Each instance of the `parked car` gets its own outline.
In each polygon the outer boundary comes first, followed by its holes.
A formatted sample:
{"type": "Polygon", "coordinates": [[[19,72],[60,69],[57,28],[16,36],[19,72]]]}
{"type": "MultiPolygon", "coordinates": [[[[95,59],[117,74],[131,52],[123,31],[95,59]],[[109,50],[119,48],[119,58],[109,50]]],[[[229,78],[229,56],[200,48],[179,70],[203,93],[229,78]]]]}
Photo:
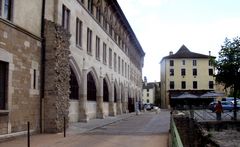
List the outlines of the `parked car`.
{"type": "Polygon", "coordinates": [[[146,103],[148,104],[144,104],[144,109],[148,110],[152,110],[153,108],[153,104],[152,104],[146,103]]]}
{"type": "MultiPolygon", "coordinates": [[[[228,101],[221,101],[222,107],[223,107],[223,111],[232,111],[234,108],[234,106],[232,102],[228,101]]],[[[215,111],[215,107],[218,102],[216,101],[212,102],[211,102],[208,107],[211,111],[212,110],[213,113],[215,111]]]]}
{"type": "MultiPolygon", "coordinates": [[[[233,103],[234,103],[234,97],[225,97],[227,98],[222,98],[222,101],[229,101],[233,103]]],[[[239,100],[240,102],[240,99],[238,98],[236,98],[237,103],[239,100]]]]}

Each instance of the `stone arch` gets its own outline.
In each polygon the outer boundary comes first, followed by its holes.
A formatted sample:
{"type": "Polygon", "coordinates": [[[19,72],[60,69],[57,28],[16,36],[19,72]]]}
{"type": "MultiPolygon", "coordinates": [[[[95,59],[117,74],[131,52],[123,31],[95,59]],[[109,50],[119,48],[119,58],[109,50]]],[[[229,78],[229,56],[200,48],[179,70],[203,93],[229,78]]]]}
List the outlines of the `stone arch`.
{"type": "Polygon", "coordinates": [[[96,70],[94,67],[89,68],[86,72],[88,76],[89,72],[92,76],[96,85],[97,93],[98,95],[100,91],[100,89],[99,91],[100,87],[100,86],[99,82],[100,84],[99,80],[96,70]]]}
{"type": "Polygon", "coordinates": [[[114,85],[114,92],[113,96],[114,98],[114,102],[117,102],[117,100],[119,97],[119,87],[117,81],[118,80],[115,80],[114,85]]]}
{"type": "Polygon", "coordinates": [[[99,82],[99,78],[98,78],[96,70],[92,67],[93,68],[89,68],[86,73],[87,73],[87,78],[86,76],[87,80],[87,100],[94,101],[98,100],[97,99],[97,96],[99,96],[100,89],[99,82]]]}
{"type": "Polygon", "coordinates": [[[105,102],[109,102],[109,101],[111,97],[111,86],[112,88],[108,75],[106,74],[103,79],[103,101],[105,102]],[[107,95],[105,94],[108,93],[107,95]]]}

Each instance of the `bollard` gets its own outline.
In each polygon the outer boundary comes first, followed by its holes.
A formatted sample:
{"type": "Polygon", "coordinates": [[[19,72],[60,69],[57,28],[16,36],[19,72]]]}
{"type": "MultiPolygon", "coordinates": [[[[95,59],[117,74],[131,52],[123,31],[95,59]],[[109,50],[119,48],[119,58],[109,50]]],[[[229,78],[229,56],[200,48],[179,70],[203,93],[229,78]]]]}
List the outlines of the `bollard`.
{"type": "Polygon", "coordinates": [[[28,146],[29,147],[30,147],[30,122],[28,120],[27,127],[28,127],[27,132],[27,136],[28,140],[27,138],[28,146]]]}
{"type": "Polygon", "coordinates": [[[66,136],[66,120],[64,115],[64,139],[66,136]]]}

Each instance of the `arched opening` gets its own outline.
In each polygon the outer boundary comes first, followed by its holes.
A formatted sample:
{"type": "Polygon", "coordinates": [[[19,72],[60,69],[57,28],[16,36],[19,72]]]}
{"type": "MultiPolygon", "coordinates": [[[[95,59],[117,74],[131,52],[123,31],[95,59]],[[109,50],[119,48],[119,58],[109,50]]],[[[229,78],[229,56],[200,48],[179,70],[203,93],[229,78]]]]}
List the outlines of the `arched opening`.
{"type": "Polygon", "coordinates": [[[103,100],[104,102],[108,102],[109,100],[109,92],[107,83],[105,79],[103,79],[103,100]]]}
{"type": "Polygon", "coordinates": [[[88,73],[87,78],[87,100],[92,101],[96,101],[96,87],[94,79],[91,73],[88,73]]]}
{"type": "Polygon", "coordinates": [[[135,111],[134,108],[134,98],[132,98],[131,99],[130,94],[128,94],[128,108],[129,112],[134,112],[135,111]]]}
{"type": "Polygon", "coordinates": [[[79,87],[77,79],[75,75],[75,74],[71,68],[70,83],[70,93],[71,91],[70,95],[70,99],[75,99],[75,100],[79,99],[79,87]]]}
{"type": "Polygon", "coordinates": [[[117,102],[117,91],[115,85],[114,88],[114,102],[117,102]]]}

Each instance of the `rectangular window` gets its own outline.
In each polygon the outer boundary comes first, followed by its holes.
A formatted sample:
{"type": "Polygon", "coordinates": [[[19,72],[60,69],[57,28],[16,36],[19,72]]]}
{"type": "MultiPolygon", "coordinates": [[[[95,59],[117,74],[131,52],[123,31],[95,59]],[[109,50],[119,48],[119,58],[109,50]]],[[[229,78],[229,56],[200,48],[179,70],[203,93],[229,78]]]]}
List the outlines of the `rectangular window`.
{"type": "Polygon", "coordinates": [[[93,14],[93,0],[88,0],[88,9],[91,14],[93,14]]]}
{"type": "Polygon", "coordinates": [[[195,67],[193,70],[193,76],[197,76],[197,69],[195,67]]]}
{"type": "Polygon", "coordinates": [[[186,70],[185,69],[181,69],[181,75],[184,76],[186,75],[186,70]]]}
{"type": "Polygon", "coordinates": [[[147,97],[149,97],[149,93],[147,93],[147,97]]]}
{"type": "Polygon", "coordinates": [[[125,61],[125,77],[127,77],[127,63],[125,61]]]}
{"type": "Polygon", "coordinates": [[[197,81],[193,81],[193,89],[197,89],[197,81]]]}
{"type": "Polygon", "coordinates": [[[124,76],[124,60],[122,58],[122,76],[124,76]]]}
{"type": "Polygon", "coordinates": [[[182,65],[185,65],[185,60],[182,60],[182,65]]]}
{"type": "Polygon", "coordinates": [[[101,11],[100,7],[96,7],[96,18],[99,23],[101,23],[101,11]]]}
{"type": "Polygon", "coordinates": [[[211,60],[209,60],[209,66],[213,66],[213,64],[211,60]]]}
{"type": "Polygon", "coordinates": [[[103,63],[106,64],[107,62],[107,52],[106,49],[107,51],[106,47],[106,43],[103,42],[103,63]]]}
{"type": "Polygon", "coordinates": [[[80,47],[82,46],[82,21],[78,18],[76,18],[76,45],[80,47]]]}
{"type": "Polygon", "coordinates": [[[6,109],[6,105],[7,91],[7,84],[8,78],[7,74],[8,68],[8,63],[0,61],[0,110],[2,110],[6,109]]]}
{"type": "Polygon", "coordinates": [[[128,75],[127,76],[129,80],[129,76],[130,68],[128,64],[128,73],[127,71],[128,75]]]}
{"type": "Polygon", "coordinates": [[[213,74],[213,69],[209,69],[209,75],[212,76],[213,74]]]}
{"type": "Polygon", "coordinates": [[[209,81],[209,89],[213,89],[214,87],[214,82],[213,81],[209,81]]]}
{"type": "Polygon", "coordinates": [[[114,70],[116,73],[117,69],[117,56],[115,52],[114,54],[114,70]]]}
{"type": "Polygon", "coordinates": [[[170,81],[170,89],[174,89],[174,81],[170,81]]]}
{"type": "Polygon", "coordinates": [[[113,49],[109,48],[109,67],[112,68],[112,50],[113,49]]]}
{"type": "Polygon", "coordinates": [[[149,92],[149,89],[147,89],[147,92],[149,92]]]}
{"type": "Polygon", "coordinates": [[[174,66],[174,60],[170,60],[170,66],[174,66]]]}
{"type": "Polygon", "coordinates": [[[70,30],[70,26],[69,28],[70,24],[70,11],[64,4],[62,7],[62,24],[63,28],[65,28],[68,32],[70,30]]]}
{"type": "Polygon", "coordinates": [[[121,72],[121,69],[120,71],[121,67],[121,60],[119,56],[118,57],[118,74],[122,73],[121,72]]]}
{"type": "Polygon", "coordinates": [[[33,72],[33,89],[36,89],[37,85],[36,86],[37,82],[36,69],[34,69],[33,72]]]}
{"type": "Polygon", "coordinates": [[[193,66],[197,66],[197,60],[193,60],[193,66]]]}
{"type": "Polygon", "coordinates": [[[96,50],[96,54],[95,52],[96,56],[96,59],[99,60],[100,60],[100,39],[97,35],[96,37],[96,46],[95,44],[96,50]]]}
{"type": "Polygon", "coordinates": [[[4,19],[11,20],[12,12],[12,0],[0,0],[0,17],[4,19]]]}
{"type": "Polygon", "coordinates": [[[186,82],[184,81],[181,82],[182,89],[186,89],[186,82]]]}
{"type": "Polygon", "coordinates": [[[103,27],[106,31],[107,29],[107,22],[106,18],[103,18],[103,27]]]}
{"type": "Polygon", "coordinates": [[[88,28],[87,29],[87,53],[92,54],[92,30],[88,28]]]}
{"type": "Polygon", "coordinates": [[[170,76],[174,76],[174,69],[170,69],[170,76]]]}

